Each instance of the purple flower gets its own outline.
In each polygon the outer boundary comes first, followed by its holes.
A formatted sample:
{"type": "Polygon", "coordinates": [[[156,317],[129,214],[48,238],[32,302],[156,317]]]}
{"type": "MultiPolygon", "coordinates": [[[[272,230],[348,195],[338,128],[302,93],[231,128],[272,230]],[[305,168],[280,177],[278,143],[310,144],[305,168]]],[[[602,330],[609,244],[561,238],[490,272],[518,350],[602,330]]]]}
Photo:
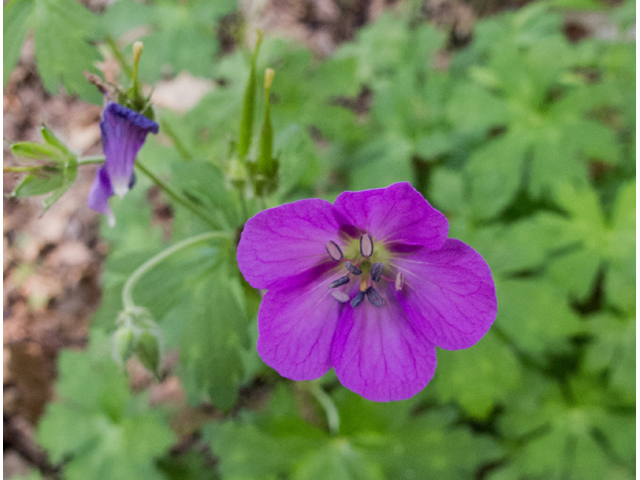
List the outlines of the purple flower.
{"type": "Polygon", "coordinates": [[[113,213],[108,203],[108,199],[115,194],[122,197],[130,190],[134,182],[134,176],[133,171],[135,159],[146,138],[147,134],[151,132],[155,134],[158,132],[158,124],[141,114],[119,104],[110,102],[105,109],[100,124],[103,149],[106,158],[105,163],[97,172],[88,197],[87,203],[90,208],[107,216],[111,225],[115,223],[113,213]]]}
{"type": "Polygon", "coordinates": [[[444,215],[433,207],[406,181],[381,189],[341,193],[333,205],[321,199],[306,199],[263,211],[246,222],[237,253],[239,268],[253,288],[268,290],[261,304],[258,316],[259,335],[257,348],[262,359],[282,375],[295,380],[310,380],[320,377],[333,366],[342,385],[372,401],[405,400],[423,389],[434,375],[436,364],[436,347],[452,350],[467,348],[479,341],[492,325],[497,312],[495,288],[489,267],[480,255],[469,246],[455,239],[447,239],[448,223],[444,215]]]}

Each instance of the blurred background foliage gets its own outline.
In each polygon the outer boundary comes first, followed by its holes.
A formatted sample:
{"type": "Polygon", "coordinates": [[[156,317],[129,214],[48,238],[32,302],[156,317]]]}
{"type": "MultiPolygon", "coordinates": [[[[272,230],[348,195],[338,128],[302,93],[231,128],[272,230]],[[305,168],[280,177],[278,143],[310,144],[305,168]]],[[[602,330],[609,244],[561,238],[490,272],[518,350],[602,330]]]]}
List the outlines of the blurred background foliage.
{"type": "MultiPolygon", "coordinates": [[[[380,187],[408,179],[450,220],[450,236],[468,242],[487,259],[496,280],[500,313],[493,328],[477,345],[465,351],[438,351],[438,367],[432,384],[411,400],[387,404],[370,403],[340,386],[332,371],[317,382],[288,382],[263,364],[255,351],[258,293],[251,290],[238,273],[233,247],[196,246],[169,259],[144,277],[134,294],[163,329],[163,351],[180,353],[163,367],[165,377],[178,376],[189,405],[150,404],[147,391],[130,387],[126,372],[112,360],[109,334],[120,309],[122,285],[136,267],[171,243],[207,230],[207,224],[176,206],[169,236],[151,222],[152,210],[145,194],[152,183],[144,176],[123,201],[114,200],[117,226],[100,230],[111,246],[103,273],[103,303],[93,318],[89,348],[60,354],[57,396],[39,422],[38,439],[63,478],[74,479],[484,479],[621,480],[635,478],[635,49],[633,0],[611,8],[593,0],[562,0],[532,4],[477,20],[468,39],[457,43],[429,20],[420,2],[400,2],[323,59],[299,43],[266,34],[257,63],[258,85],[265,67],[276,69],[271,102],[275,154],[279,161],[279,184],[267,207],[315,195],[332,201],[342,190],[380,187]],[[593,35],[577,39],[566,35],[563,9],[598,11],[613,29],[614,36],[593,35]],[[341,417],[338,435],[330,435],[317,386],[328,392],[341,417]]],[[[60,86],[85,100],[100,104],[100,95],[81,75],[105,55],[129,61],[130,43],[141,37],[146,47],[139,75],[149,85],[184,71],[215,80],[215,87],[189,112],[158,111],[163,135],[148,140],[139,157],[180,191],[209,211],[226,230],[238,229],[246,218],[228,179],[230,155],[239,131],[243,92],[249,75],[254,31],[234,1],[118,0],[96,15],[74,0],[13,0],[4,7],[4,82],[18,59],[24,36],[33,31],[38,71],[46,88],[55,95],[60,86]]],[[[263,89],[258,89],[256,124],[263,118],[263,89]]],[[[254,214],[259,208],[254,199],[247,207],[254,214]]]]}

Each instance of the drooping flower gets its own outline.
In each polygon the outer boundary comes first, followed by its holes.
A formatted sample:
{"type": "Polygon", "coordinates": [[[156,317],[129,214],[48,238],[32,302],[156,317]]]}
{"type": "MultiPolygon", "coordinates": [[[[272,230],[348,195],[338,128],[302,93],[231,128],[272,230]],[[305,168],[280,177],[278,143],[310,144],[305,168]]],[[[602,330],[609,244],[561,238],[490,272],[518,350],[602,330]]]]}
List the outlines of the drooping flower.
{"type": "Polygon", "coordinates": [[[133,172],[135,159],[149,132],[157,134],[159,127],[157,123],[137,112],[116,103],[110,102],[105,109],[100,123],[103,151],[105,155],[105,163],[98,170],[90,191],[87,202],[90,208],[107,216],[111,225],[115,223],[113,213],[108,203],[108,199],[115,194],[122,197],[129,191],[135,181],[133,172]]]}
{"type": "Polygon", "coordinates": [[[461,241],[447,238],[448,223],[444,215],[433,207],[406,181],[381,189],[341,193],[333,204],[320,199],[307,199],[266,210],[249,219],[242,234],[237,253],[239,268],[252,287],[267,290],[258,313],[258,351],[263,361],[284,376],[294,380],[310,380],[320,377],[332,367],[343,385],[366,398],[375,401],[401,400],[413,396],[425,387],[434,375],[436,364],[436,346],[448,350],[468,348],[481,339],[495,320],[497,305],[494,283],[488,266],[480,254],[461,241]]]}

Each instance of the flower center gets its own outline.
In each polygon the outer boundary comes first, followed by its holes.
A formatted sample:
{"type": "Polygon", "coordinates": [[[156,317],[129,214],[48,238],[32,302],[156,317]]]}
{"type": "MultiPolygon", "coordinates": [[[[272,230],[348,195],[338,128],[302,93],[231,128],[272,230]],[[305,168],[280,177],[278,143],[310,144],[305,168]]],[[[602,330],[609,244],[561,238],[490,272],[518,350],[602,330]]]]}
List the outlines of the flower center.
{"type": "Polygon", "coordinates": [[[393,281],[395,275],[395,288],[399,291],[404,287],[404,275],[401,273],[395,274],[388,269],[385,273],[385,261],[388,267],[391,256],[382,243],[376,243],[373,237],[368,233],[364,233],[358,238],[352,238],[340,244],[333,241],[327,242],[325,246],[327,253],[332,260],[342,264],[346,270],[344,275],[328,284],[330,289],[334,289],[331,294],[338,302],[345,303],[350,302],[351,307],[355,308],[361,305],[365,299],[373,306],[382,307],[386,301],[375,287],[382,281],[393,281]],[[357,283],[360,283],[355,296],[351,296],[350,292],[357,283]],[[387,273],[388,277],[383,274],[387,273]]]}

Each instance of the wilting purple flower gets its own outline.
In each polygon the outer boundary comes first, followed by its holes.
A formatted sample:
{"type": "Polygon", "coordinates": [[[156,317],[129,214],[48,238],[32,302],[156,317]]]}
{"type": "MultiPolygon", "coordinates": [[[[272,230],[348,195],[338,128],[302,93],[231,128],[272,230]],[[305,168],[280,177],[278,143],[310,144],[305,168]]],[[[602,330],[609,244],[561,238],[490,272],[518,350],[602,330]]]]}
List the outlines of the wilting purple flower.
{"type": "Polygon", "coordinates": [[[97,172],[88,197],[88,206],[94,210],[104,214],[109,218],[110,225],[115,223],[113,213],[108,203],[108,199],[115,194],[122,197],[129,191],[134,182],[134,175],[133,171],[135,159],[146,138],[147,134],[151,132],[155,134],[158,132],[158,124],[141,114],[119,104],[110,102],[105,109],[100,124],[103,149],[106,158],[105,163],[97,172]]]}
{"type": "Polygon", "coordinates": [[[261,212],[246,223],[237,252],[239,267],[247,281],[255,288],[268,290],[261,304],[258,317],[258,352],[264,361],[284,376],[296,380],[311,380],[321,376],[333,366],[342,385],[372,401],[405,400],[423,389],[434,375],[436,364],[436,346],[450,350],[467,348],[479,341],[492,325],[497,312],[495,289],[489,266],[476,251],[458,240],[447,239],[448,223],[444,215],[436,210],[408,183],[396,183],[386,188],[342,193],[333,204],[320,199],[305,199],[261,212]]]}

